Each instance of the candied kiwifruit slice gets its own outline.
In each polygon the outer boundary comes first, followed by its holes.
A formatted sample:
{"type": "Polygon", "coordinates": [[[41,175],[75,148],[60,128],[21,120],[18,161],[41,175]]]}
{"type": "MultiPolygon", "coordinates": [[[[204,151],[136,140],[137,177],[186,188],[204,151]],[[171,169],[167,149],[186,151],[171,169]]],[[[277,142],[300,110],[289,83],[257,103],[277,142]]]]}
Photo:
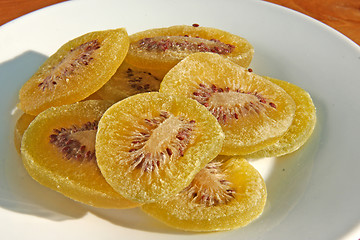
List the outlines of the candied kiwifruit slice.
{"type": "Polygon", "coordinates": [[[314,105],[311,97],[309,93],[301,88],[295,85],[288,82],[277,79],[266,77],[266,78],[283,88],[294,100],[296,105],[296,109],[294,118],[292,124],[284,135],[280,140],[273,144],[248,156],[252,158],[273,157],[277,157],[291,153],[299,149],[310,137],[315,127],[316,121],[316,109],[314,105]]]}
{"type": "Polygon", "coordinates": [[[105,99],[104,99],[101,97],[100,96],[98,93],[99,92],[96,92],[92,94],[86,98],[81,101],[94,100],[107,100],[105,99]]]}
{"type": "Polygon", "coordinates": [[[229,159],[225,159],[219,157],[205,166],[195,177],[191,183],[174,197],[153,203],[143,204],[140,209],[159,220],[172,227],[188,231],[214,231],[229,230],[245,226],[256,219],[263,211],[266,202],[267,194],[265,182],[262,177],[256,169],[244,159],[237,157],[233,157],[229,159]]]}
{"type": "Polygon", "coordinates": [[[224,135],[218,122],[202,105],[191,99],[179,96],[173,96],[163,93],[152,92],[134,95],[115,104],[106,111],[100,121],[96,142],[96,151],[99,168],[107,181],[115,190],[128,199],[139,202],[152,202],[172,196],[188,185],[197,172],[201,170],[205,165],[217,156],[222,146],[224,135]]]}
{"type": "Polygon", "coordinates": [[[118,101],[130,96],[140,93],[151,92],[159,90],[161,81],[163,77],[162,73],[158,74],[156,71],[137,67],[127,63],[125,57],[124,61],[116,72],[106,84],[96,92],[97,96],[103,99],[108,100],[118,101]]]}
{"type": "Polygon", "coordinates": [[[57,106],[74,103],[84,99],[96,91],[105,84],[116,71],[125,57],[127,53],[129,45],[129,39],[125,29],[121,28],[112,30],[100,31],[88,33],[72,40],[62,46],[58,51],[48,58],[32,77],[23,85],[19,93],[20,107],[24,112],[32,115],[36,115],[42,111],[52,106],[57,106]]]}
{"type": "Polygon", "coordinates": [[[41,113],[33,120],[24,134],[21,144],[21,153],[24,164],[28,172],[36,181],[45,186],[57,191],[70,198],[83,203],[97,207],[110,208],[128,208],[138,206],[138,204],[127,200],[111,188],[111,186],[104,179],[97,165],[95,153],[95,141],[98,122],[106,109],[111,106],[111,103],[97,100],[90,100],[73,104],[49,108],[41,113]]]}
{"type": "Polygon", "coordinates": [[[130,64],[142,67],[148,69],[155,69],[162,70],[164,74],[181,60],[190,54],[198,52],[211,52],[216,53],[224,57],[229,59],[242,66],[247,67],[251,62],[254,50],[252,46],[246,39],[222,30],[208,27],[198,27],[181,25],[164,28],[159,28],[151,29],[136,33],[129,36],[130,40],[130,48],[127,56],[127,60],[130,64]]]}
{"type": "Polygon", "coordinates": [[[279,86],[262,77],[250,72],[246,69],[216,54],[208,53],[195,53],[184,59],[166,74],[161,84],[159,91],[164,93],[182,95],[194,99],[206,107],[218,120],[225,134],[225,140],[221,154],[226,155],[245,155],[259,150],[279,140],[292,123],[296,107],[293,99],[279,86]]]}
{"type": "Polygon", "coordinates": [[[14,144],[16,149],[20,154],[20,149],[22,137],[25,131],[28,127],[30,123],[34,120],[35,116],[24,113],[23,113],[17,121],[15,126],[14,133],[14,144]]]}

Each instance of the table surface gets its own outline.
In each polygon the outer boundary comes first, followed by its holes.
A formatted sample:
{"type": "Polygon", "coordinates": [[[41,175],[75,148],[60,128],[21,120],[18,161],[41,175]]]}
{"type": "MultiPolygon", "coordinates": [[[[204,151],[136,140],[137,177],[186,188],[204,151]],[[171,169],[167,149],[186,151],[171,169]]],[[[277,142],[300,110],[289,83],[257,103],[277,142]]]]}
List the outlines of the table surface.
{"type": "MultiPolygon", "coordinates": [[[[284,6],[303,13],[316,19],[328,25],[342,33],[359,45],[360,45],[360,0],[266,0],[269,2],[284,6]]],[[[28,13],[47,6],[64,1],[58,0],[0,0],[0,26],[16,18],[28,13]]]]}

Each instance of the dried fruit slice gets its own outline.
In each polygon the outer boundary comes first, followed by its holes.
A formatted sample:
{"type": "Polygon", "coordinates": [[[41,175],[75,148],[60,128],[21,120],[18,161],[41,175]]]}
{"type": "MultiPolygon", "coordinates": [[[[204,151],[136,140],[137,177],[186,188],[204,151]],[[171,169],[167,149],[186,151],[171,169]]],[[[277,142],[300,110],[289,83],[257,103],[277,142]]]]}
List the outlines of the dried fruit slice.
{"type": "Polygon", "coordinates": [[[179,96],[173,96],[155,92],[134,95],[115,104],[106,111],[100,121],[96,142],[96,148],[98,164],[105,178],[112,187],[125,197],[134,201],[143,202],[153,202],[174,195],[190,183],[195,174],[199,171],[209,162],[217,156],[222,146],[224,135],[218,122],[205,108],[195,101],[179,96]]]}
{"type": "Polygon", "coordinates": [[[30,123],[34,120],[35,116],[24,113],[20,117],[17,121],[15,126],[14,135],[14,144],[16,149],[20,154],[20,149],[22,137],[25,131],[28,127],[30,123]]]}
{"type": "Polygon", "coordinates": [[[169,199],[153,203],[144,204],[141,209],[145,212],[172,227],[188,231],[217,231],[233,229],[247,225],[258,217],[263,211],[266,202],[267,194],[265,182],[262,177],[256,169],[244,159],[238,157],[234,157],[229,159],[222,159],[218,157],[197,174],[191,184],[175,196],[169,199]]]}
{"type": "Polygon", "coordinates": [[[295,151],[305,144],[311,135],[315,127],[316,121],[316,109],[314,105],[311,97],[308,92],[297,86],[288,82],[268,77],[265,77],[269,80],[283,88],[294,100],[296,105],[296,109],[294,119],[291,125],[288,130],[280,140],[274,144],[267,147],[259,151],[249,155],[248,157],[252,158],[273,157],[278,157],[295,151]]]}
{"type": "Polygon", "coordinates": [[[32,115],[36,115],[42,111],[52,106],[58,106],[73,103],[84,99],[96,91],[105,84],[116,71],[125,57],[127,53],[129,45],[129,39],[125,29],[120,28],[112,30],[100,31],[88,33],[72,40],[62,46],[56,53],[49,57],[32,77],[24,84],[19,93],[20,104],[20,108],[25,112],[32,115]]]}
{"type": "Polygon", "coordinates": [[[59,192],[68,197],[80,202],[97,207],[112,208],[126,208],[138,206],[138,204],[125,199],[111,188],[111,186],[104,179],[97,165],[94,149],[98,121],[106,109],[112,105],[108,102],[95,100],[90,100],[73,104],[50,108],[39,114],[32,122],[24,133],[21,145],[21,151],[23,162],[27,170],[32,177],[41,184],[59,192]]]}
{"type": "Polygon", "coordinates": [[[150,92],[159,90],[161,81],[163,77],[162,73],[158,74],[155,70],[149,70],[131,65],[127,63],[126,58],[122,64],[116,72],[106,84],[95,93],[103,99],[117,101],[121,100],[125,98],[139,93],[150,92]]]}
{"type": "Polygon", "coordinates": [[[81,101],[94,100],[106,100],[102,98],[101,98],[97,92],[96,92],[92,94],[86,98],[81,101]]]}
{"type": "Polygon", "coordinates": [[[259,150],[274,143],[282,137],[292,123],[296,107],[293,99],[281,88],[275,84],[216,54],[208,53],[197,53],[187,57],[169,71],[162,81],[159,92],[182,95],[196,100],[207,108],[218,120],[225,134],[225,140],[221,154],[226,155],[245,155],[259,150]]]}
{"type": "Polygon", "coordinates": [[[205,27],[198,27],[181,25],[164,28],[151,29],[130,35],[130,48],[127,56],[127,60],[130,64],[149,69],[157,69],[162,70],[164,74],[182,59],[191,54],[197,52],[213,52],[231,60],[240,65],[246,67],[250,64],[254,51],[252,45],[245,39],[225,31],[213,28],[205,27]]]}

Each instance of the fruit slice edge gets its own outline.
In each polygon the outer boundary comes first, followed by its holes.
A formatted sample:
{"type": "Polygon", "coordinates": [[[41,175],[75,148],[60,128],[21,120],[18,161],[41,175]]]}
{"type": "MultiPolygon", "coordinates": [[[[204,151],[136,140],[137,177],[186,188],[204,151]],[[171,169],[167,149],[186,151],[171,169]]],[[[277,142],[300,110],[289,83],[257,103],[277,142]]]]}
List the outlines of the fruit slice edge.
{"type": "Polygon", "coordinates": [[[312,134],[314,130],[317,121],[316,112],[316,108],[309,93],[301,88],[291,83],[281,80],[273,78],[267,77],[266,78],[283,88],[294,100],[296,105],[296,109],[294,119],[291,125],[288,130],[280,140],[274,144],[267,147],[259,151],[254,153],[247,156],[249,158],[276,157],[282,156],[293,152],[297,150],[306,143],[312,134]]]}
{"type": "Polygon", "coordinates": [[[22,137],[24,133],[28,127],[30,123],[34,120],[35,116],[24,113],[23,113],[16,122],[14,132],[14,144],[17,151],[20,154],[21,143],[22,137]]]}

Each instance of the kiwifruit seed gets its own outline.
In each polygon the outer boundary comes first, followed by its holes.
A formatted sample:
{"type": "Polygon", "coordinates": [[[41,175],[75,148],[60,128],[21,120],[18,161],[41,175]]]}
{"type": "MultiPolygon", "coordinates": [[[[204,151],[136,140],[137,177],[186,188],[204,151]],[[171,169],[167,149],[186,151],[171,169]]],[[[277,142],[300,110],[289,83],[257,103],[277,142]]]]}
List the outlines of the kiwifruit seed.
{"type": "Polygon", "coordinates": [[[128,83],[129,87],[135,90],[139,93],[158,91],[160,84],[161,80],[149,72],[145,71],[139,71],[128,68],[125,73],[125,77],[128,79],[128,83]]]}
{"type": "Polygon", "coordinates": [[[141,169],[140,173],[141,175],[146,172],[153,172],[158,173],[158,170],[164,166],[167,162],[176,160],[183,156],[185,151],[189,144],[193,143],[193,138],[191,133],[195,127],[195,121],[191,120],[189,121],[180,116],[175,116],[167,111],[161,111],[159,116],[149,119],[144,119],[144,123],[141,132],[133,132],[131,144],[129,151],[130,155],[128,159],[132,161],[130,170],[134,170],[136,168],[141,169]]]}
{"type": "Polygon", "coordinates": [[[59,81],[69,81],[70,77],[79,67],[84,65],[88,65],[91,60],[93,60],[92,56],[95,50],[100,49],[100,43],[96,38],[95,40],[89,41],[80,45],[75,48],[70,50],[66,56],[55,66],[51,69],[50,74],[45,77],[37,86],[44,91],[47,89],[53,89],[57,85],[59,81]]]}
{"type": "Polygon", "coordinates": [[[260,114],[262,110],[269,106],[276,109],[276,105],[272,102],[266,99],[260,94],[256,92],[245,92],[240,89],[232,89],[228,87],[224,88],[217,87],[214,83],[210,86],[202,83],[200,83],[198,88],[193,92],[193,98],[208,109],[217,119],[220,123],[224,124],[231,119],[237,119],[252,112],[260,114]]]}
{"type": "Polygon", "coordinates": [[[168,50],[178,52],[211,52],[219,54],[229,54],[235,49],[234,45],[224,43],[219,40],[215,39],[210,39],[210,40],[198,37],[191,37],[187,35],[182,36],[164,36],[150,37],[144,38],[132,44],[134,47],[142,50],[160,52],[164,52],[168,50]]]}
{"type": "Polygon", "coordinates": [[[52,144],[56,146],[66,159],[74,159],[82,161],[85,160],[92,161],[96,161],[95,150],[95,139],[98,126],[98,122],[96,119],[95,121],[86,123],[81,126],[74,125],[68,128],[53,129],[53,134],[50,135],[49,140],[52,144]]]}
{"type": "Polygon", "coordinates": [[[226,175],[222,172],[221,168],[222,162],[210,162],[196,175],[191,184],[179,193],[189,200],[191,202],[204,207],[209,207],[221,205],[226,204],[235,198],[236,191],[231,187],[231,183],[226,179],[226,175]]]}

